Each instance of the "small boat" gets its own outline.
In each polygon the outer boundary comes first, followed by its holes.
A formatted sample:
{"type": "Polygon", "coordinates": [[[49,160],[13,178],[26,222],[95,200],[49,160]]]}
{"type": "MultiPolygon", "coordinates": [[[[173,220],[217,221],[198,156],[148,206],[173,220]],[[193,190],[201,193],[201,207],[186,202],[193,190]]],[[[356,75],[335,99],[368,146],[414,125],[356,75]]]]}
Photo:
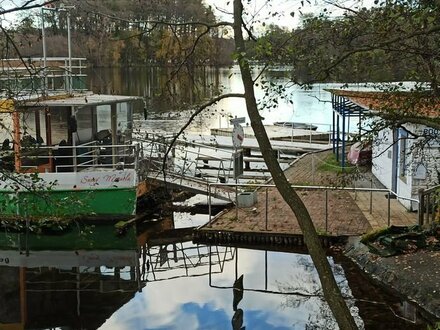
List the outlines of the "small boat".
{"type": "Polygon", "coordinates": [[[293,122],[274,122],[275,127],[276,126],[285,127],[296,129],[312,130],[316,131],[318,127],[314,125],[305,123],[293,122]]]}
{"type": "MultiPolygon", "coordinates": [[[[0,218],[25,219],[63,217],[75,218],[80,217],[104,218],[116,221],[133,217],[135,213],[139,179],[137,168],[139,153],[139,145],[132,138],[132,116],[135,105],[143,100],[140,97],[96,94],[85,90],[79,80],[84,81],[84,75],[48,74],[45,79],[40,77],[34,79],[28,90],[21,85],[20,93],[3,97],[0,101],[0,119],[3,126],[0,132],[0,169],[2,176],[0,183],[0,218]],[[34,85],[47,84],[36,96],[34,85]],[[81,85],[79,89],[64,89],[69,86],[81,85]],[[61,88],[57,88],[56,79],[60,80],[61,88]]],[[[58,62],[57,71],[68,59],[50,58],[54,63],[45,63],[48,68],[55,68],[58,62]]],[[[76,69],[82,67],[85,59],[81,58],[71,59],[76,69]]],[[[11,60],[3,60],[3,64],[12,69],[11,60]]],[[[40,59],[28,59],[36,67],[40,59]]],[[[2,85],[12,82],[1,80],[2,85]]]]}

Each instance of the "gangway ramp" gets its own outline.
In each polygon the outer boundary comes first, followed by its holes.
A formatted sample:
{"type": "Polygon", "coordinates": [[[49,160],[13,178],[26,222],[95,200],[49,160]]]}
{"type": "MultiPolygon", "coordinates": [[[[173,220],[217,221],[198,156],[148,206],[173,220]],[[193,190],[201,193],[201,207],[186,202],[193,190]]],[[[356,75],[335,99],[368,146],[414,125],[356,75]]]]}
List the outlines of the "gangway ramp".
{"type": "Polygon", "coordinates": [[[150,172],[147,177],[151,180],[154,180],[163,184],[170,188],[175,189],[180,189],[198,194],[203,194],[207,195],[210,193],[211,197],[212,197],[227,201],[235,201],[235,191],[231,188],[226,186],[224,187],[217,186],[209,189],[209,183],[211,182],[201,179],[193,178],[176,174],[169,172],[164,176],[163,172],[150,172]]]}

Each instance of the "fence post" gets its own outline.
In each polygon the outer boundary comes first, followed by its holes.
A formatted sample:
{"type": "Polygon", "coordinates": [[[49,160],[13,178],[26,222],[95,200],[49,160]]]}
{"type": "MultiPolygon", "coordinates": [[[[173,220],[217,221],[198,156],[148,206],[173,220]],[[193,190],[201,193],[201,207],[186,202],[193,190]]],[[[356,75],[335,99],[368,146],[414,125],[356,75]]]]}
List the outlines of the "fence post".
{"type": "Polygon", "coordinates": [[[212,185],[208,184],[208,205],[209,211],[208,209],[209,215],[209,219],[208,223],[210,224],[212,219],[212,211],[211,206],[212,208],[211,201],[211,186],[212,185]]]}
{"type": "Polygon", "coordinates": [[[236,221],[238,221],[238,179],[236,179],[235,188],[235,193],[236,209],[235,207],[236,211],[236,221]]]}
{"type": "Polygon", "coordinates": [[[266,187],[266,194],[265,198],[266,196],[265,205],[266,203],[265,208],[265,229],[267,232],[268,228],[268,187],[266,187]]]}
{"type": "Polygon", "coordinates": [[[388,195],[388,202],[387,200],[388,204],[388,227],[390,227],[391,223],[391,204],[390,206],[391,202],[391,193],[389,190],[388,195]]]}
{"type": "Polygon", "coordinates": [[[424,224],[424,210],[423,210],[425,202],[424,201],[424,196],[425,198],[424,192],[424,188],[423,190],[422,188],[418,190],[419,203],[418,208],[418,221],[421,226],[424,224]]]}
{"type": "Polygon", "coordinates": [[[327,235],[328,229],[328,190],[325,190],[325,231],[327,235]]]}

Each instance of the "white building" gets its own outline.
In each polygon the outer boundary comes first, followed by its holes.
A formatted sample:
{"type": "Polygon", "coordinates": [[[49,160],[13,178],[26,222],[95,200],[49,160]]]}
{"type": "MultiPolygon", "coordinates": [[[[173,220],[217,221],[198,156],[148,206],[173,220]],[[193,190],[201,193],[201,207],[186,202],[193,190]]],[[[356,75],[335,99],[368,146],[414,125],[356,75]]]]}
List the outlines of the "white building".
{"type": "Polygon", "coordinates": [[[332,94],[334,126],[333,132],[334,150],[338,155],[343,166],[347,157],[343,152],[348,134],[340,129],[351,116],[362,117],[363,127],[367,129],[366,123],[370,121],[369,125],[379,119],[388,117],[393,120],[395,128],[384,127],[379,129],[377,133],[373,135],[372,148],[373,153],[372,164],[372,173],[385,187],[391,190],[402,204],[409,210],[418,210],[418,203],[410,200],[418,200],[419,189],[424,189],[438,185],[440,180],[440,131],[429,126],[429,120],[437,120],[440,112],[440,105],[421,98],[409,98],[409,93],[401,93],[397,95],[374,92],[359,92],[340,90],[329,90],[332,94]],[[398,123],[400,112],[402,118],[410,116],[420,122],[419,124],[407,123],[403,119],[401,124],[398,123]],[[370,119],[366,119],[364,115],[368,115],[370,119]]]}

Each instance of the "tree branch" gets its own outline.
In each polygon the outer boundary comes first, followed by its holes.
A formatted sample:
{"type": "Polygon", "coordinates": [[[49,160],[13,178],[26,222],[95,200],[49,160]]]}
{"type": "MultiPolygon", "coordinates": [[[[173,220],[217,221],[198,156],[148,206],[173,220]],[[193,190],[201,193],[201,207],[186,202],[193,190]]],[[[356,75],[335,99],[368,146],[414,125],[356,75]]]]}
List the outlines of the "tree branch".
{"type": "Polygon", "coordinates": [[[60,0],[54,0],[46,1],[42,3],[32,4],[33,3],[37,1],[35,0],[27,0],[23,5],[14,7],[14,8],[4,10],[0,10],[0,15],[3,15],[31,9],[40,8],[59,1],[60,0]]]}

